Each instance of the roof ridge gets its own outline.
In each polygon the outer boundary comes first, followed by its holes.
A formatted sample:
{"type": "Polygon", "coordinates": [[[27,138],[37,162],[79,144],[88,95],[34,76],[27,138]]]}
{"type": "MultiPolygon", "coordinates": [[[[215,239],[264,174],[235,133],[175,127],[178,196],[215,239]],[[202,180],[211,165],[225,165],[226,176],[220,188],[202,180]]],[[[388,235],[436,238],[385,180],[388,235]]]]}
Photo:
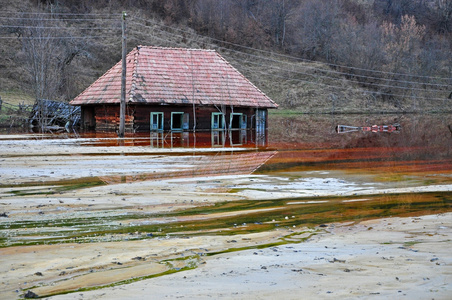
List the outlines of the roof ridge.
{"type": "Polygon", "coordinates": [[[159,49],[163,50],[167,49],[176,50],[197,51],[212,52],[216,52],[216,50],[215,49],[211,49],[193,48],[173,47],[152,46],[150,46],[152,45],[138,45],[137,48],[139,51],[141,48],[152,49],[159,49]]]}
{"type": "Polygon", "coordinates": [[[138,69],[138,58],[140,51],[140,49],[138,45],[134,54],[133,62],[132,77],[130,91],[128,100],[131,102],[133,99],[136,88],[137,79],[138,73],[137,75],[138,69]]]}

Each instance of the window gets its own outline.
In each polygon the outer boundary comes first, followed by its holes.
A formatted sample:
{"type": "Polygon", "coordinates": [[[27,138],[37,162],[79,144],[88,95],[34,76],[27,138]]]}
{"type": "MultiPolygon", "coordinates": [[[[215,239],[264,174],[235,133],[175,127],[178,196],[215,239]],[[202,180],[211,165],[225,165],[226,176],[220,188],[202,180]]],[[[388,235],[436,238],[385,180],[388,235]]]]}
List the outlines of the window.
{"type": "Polygon", "coordinates": [[[163,113],[161,112],[151,112],[150,121],[151,119],[150,126],[150,130],[153,131],[162,131],[164,130],[163,121],[163,113]]]}
{"type": "Polygon", "coordinates": [[[231,113],[230,118],[230,129],[246,129],[247,127],[247,116],[241,113],[231,113]]]}
{"type": "Polygon", "coordinates": [[[267,114],[266,110],[263,110],[260,109],[256,110],[256,130],[259,132],[265,132],[266,128],[266,122],[267,114]]]}
{"type": "Polygon", "coordinates": [[[189,117],[188,113],[178,112],[172,112],[171,115],[171,130],[176,131],[181,131],[185,129],[189,130],[188,129],[189,127],[188,120],[189,122],[189,117]]]}
{"type": "Polygon", "coordinates": [[[224,114],[222,113],[212,113],[211,125],[211,129],[216,130],[221,130],[225,128],[225,121],[224,114]]]}
{"type": "Polygon", "coordinates": [[[260,109],[256,110],[256,118],[255,122],[256,130],[255,135],[256,133],[256,146],[266,146],[267,144],[266,123],[267,115],[267,111],[265,110],[260,109]]]}
{"type": "Polygon", "coordinates": [[[188,113],[184,113],[183,118],[183,129],[185,130],[189,130],[189,115],[188,113]]]}

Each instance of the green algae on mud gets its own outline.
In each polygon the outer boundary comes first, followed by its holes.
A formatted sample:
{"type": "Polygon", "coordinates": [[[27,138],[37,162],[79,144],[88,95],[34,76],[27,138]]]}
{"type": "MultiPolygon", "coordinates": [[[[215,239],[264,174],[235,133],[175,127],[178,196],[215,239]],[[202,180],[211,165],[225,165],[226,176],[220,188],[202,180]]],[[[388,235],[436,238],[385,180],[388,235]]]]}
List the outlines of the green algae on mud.
{"type": "Polygon", "coordinates": [[[88,177],[84,178],[71,179],[52,181],[48,181],[44,184],[41,182],[27,182],[18,184],[0,185],[0,189],[14,188],[15,189],[2,193],[6,194],[8,193],[17,196],[47,195],[60,193],[75,190],[105,185],[105,183],[100,178],[96,177],[88,177]]]}
{"type": "MultiPolygon", "coordinates": [[[[103,285],[88,287],[83,287],[71,290],[67,290],[62,292],[51,293],[47,293],[42,295],[38,295],[34,298],[44,298],[58,295],[62,295],[69,294],[77,292],[83,292],[99,290],[105,288],[114,287],[129,284],[140,281],[185,271],[191,270],[197,268],[199,264],[200,259],[200,255],[193,255],[189,256],[186,256],[182,258],[170,259],[163,260],[158,263],[167,266],[167,270],[159,273],[143,276],[138,276],[123,280],[118,281],[111,283],[103,285]],[[176,261],[185,261],[185,265],[182,267],[175,267],[172,263],[176,261]]],[[[28,288],[23,290],[25,292],[39,287],[37,286],[28,288]]]]}
{"type": "Polygon", "coordinates": [[[140,211],[124,213],[118,207],[118,215],[97,216],[89,218],[67,218],[56,220],[29,221],[12,223],[6,222],[0,223],[0,247],[27,245],[42,245],[52,243],[80,243],[137,240],[169,236],[177,237],[211,235],[234,235],[269,231],[279,228],[308,227],[337,222],[359,221],[387,217],[400,217],[441,213],[452,211],[452,192],[429,192],[423,193],[391,194],[341,197],[337,196],[325,197],[296,198],[272,200],[244,200],[225,202],[157,214],[138,212],[140,211]]]}
{"type": "Polygon", "coordinates": [[[236,252],[247,250],[258,249],[262,249],[280,246],[290,244],[299,243],[303,242],[316,235],[321,231],[317,230],[312,229],[314,230],[308,231],[296,232],[282,237],[277,241],[269,243],[247,246],[236,248],[229,248],[221,251],[211,252],[205,253],[206,256],[212,256],[220,254],[236,252]],[[300,236],[301,234],[302,236],[297,238],[296,236],[300,236]]]}

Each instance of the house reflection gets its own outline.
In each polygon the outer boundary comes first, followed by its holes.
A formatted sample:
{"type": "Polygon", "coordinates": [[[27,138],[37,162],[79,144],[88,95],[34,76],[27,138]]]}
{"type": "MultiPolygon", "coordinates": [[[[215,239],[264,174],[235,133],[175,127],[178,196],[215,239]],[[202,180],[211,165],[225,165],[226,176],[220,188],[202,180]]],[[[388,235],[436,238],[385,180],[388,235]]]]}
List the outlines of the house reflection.
{"type": "Polygon", "coordinates": [[[165,148],[169,149],[174,148],[225,148],[234,147],[257,148],[263,148],[267,146],[267,136],[266,131],[250,130],[213,130],[209,132],[180,132],[174,131],[164,132],[160,131],[150,132],[149,146],[153,148],[165,148]]]}
{"type": "MultiPolygon", "coordinates": [[[[126,183],[142,181],[161,180],[179,178],[191,178],[199,176],[204,177],[231,175],[247,175],[251,174],[263,165],[277,153],[277,151],[258,151],[254,150],[236,151],[223,151],[203,152],[200,154],[195,154],[191,153],[186,155],[180,154],[176,156],[171,156],[171,159],[164,159],[166,154],[150,156],[146,165],[150,168],[147,171],[133,172],[133,174],[125,174],[99,177],[104,183],[109,184],[126,183]]],[[[162,140],[158,140],[158,145],[162,145],[162,140]]]]}
{"type": "Polygon", "coordinates": [[[139,181],[157,180],[173,178],[182,178],[198,176],[243,175],[251,174],[263,165],[277,153],[277,151],[269,151],[265,148],[267,144],[267,137],[265,131],[258,134],[253,130],[239,130],[217,130],[201,132],[180,132],[171,131],[165,132],[161,131],[151,132],[148,139],[143,140],[135,137],[134,142],[130,141],[128,145],[132,144],[142,146],[161,149],[158,155],[152,155],[147,163],[149,170],[130,175],[126,174],[100,177],[101,180],[108,184],[112,184],[139,181]],[[164,159],[168,154],[172,154],[171,159],[164,159]],[[169,152],[164,150],[177,150],[169,152]]]}

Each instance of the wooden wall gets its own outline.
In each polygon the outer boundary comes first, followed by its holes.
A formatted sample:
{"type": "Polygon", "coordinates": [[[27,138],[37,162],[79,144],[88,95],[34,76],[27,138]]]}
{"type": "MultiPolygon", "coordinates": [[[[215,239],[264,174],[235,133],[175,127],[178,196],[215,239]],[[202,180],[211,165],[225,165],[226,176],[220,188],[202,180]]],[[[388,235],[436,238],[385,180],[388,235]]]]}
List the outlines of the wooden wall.
{"type": "MultiPolygon", "coordinates": [[[[192,106],[177,106],[161,105],[157,106],[138,106],[133,108],[134,112],[134,127],[136,131],[150,131],[150,112],[162,112],[164,115],[164,130],[171,130],[171,112],[181,112],[189,114],[189,131],[193,130],[194,126],[194,115],[196,118],[196,130],[211,130],[211,125],[212,113],[216,112],[220,112],[216,107],[210,106],[196,106],[194,114],[192,106]]],[[[254,119],[253,114],[254,116],[255,109],[251,108],[241,108],[235,107],[232,109],[230,107],[226,108],[226,125],[229,126],[230,112],[246,114],[247,116],[247,129],[255,126],[251,123],[254,119]]]]}
{"type": "MultiPolygon", "coordinates": [[[[128,105],[126,111],[126,132],[145,132],[150,131],[150,116],[151,112],[162,112],[164,115],[164,130],[171,130],[171,112],[181,112],[189,114],[189,131],[193,130],[194,126],[194,115],[192,106],[151,105],[128,105]]],[[[119,105],[96,105],[91,107],[87,106],[82,109],[83,122],[84,126],[95,123],[95,127],[96,131],[117,131],[119,127],[119,105]]],[[[219,109],[213,106],[195,106],[196,126],[196,130],[211,130],[211,125],[212,113],[216,112],[220,112],[219,109]]],[[[247,120],[246,129],[255,128],[255,108],[232,107],[222,107],[226,112],[226,127],[230,126],[229,125],[231,113],[241,113],[247,116],[247,120]]]]}
{"type": "MultiPolygon", "coordinates": [[[[120,116],[120,112],[119,105],[100,105],[95,107],[94,112],[95,123],[95,127],[96,131],[119,131],[120,116]]],[[[133,132],[133,115],[130,110],[126,110],[125,123],[125,130],[128,132],[133,132]]]]}

